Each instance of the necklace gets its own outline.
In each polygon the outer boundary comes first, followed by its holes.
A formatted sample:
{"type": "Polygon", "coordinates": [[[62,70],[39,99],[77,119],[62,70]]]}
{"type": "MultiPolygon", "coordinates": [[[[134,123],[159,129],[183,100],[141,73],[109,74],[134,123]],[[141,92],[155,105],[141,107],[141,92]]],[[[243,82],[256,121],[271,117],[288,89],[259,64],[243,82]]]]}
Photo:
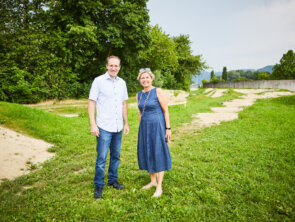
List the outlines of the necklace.
{"type": "MultiPolygon", "coordinates": [[[[141,117],[144,115],[145,107],[149,97],[152,90],[150,90],[144,102],[143,108],[142,111],[141,117]]],[[[140,97],[139,103],[139,105],[143,94],[143,91],[140,97]]]]}

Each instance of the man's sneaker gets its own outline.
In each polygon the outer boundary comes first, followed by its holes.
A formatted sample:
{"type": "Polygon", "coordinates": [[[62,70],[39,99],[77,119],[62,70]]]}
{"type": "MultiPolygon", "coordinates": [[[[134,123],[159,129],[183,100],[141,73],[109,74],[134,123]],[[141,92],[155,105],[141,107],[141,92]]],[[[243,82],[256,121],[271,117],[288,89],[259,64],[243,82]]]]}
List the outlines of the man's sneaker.
{"type": "Polygon", "coordinates": [[[102,197],[103,187],[96,187],[95,190],[94,195],[95,199],[101,199],[102,197]]]}
{"type": "Polygon", "coordinates": [[[112,182],[108,182],[108,186],[114,186],[112,187],[119,190],[124,189],[124,186],[120,185],[118,181],[110,181],[112,182]]]}

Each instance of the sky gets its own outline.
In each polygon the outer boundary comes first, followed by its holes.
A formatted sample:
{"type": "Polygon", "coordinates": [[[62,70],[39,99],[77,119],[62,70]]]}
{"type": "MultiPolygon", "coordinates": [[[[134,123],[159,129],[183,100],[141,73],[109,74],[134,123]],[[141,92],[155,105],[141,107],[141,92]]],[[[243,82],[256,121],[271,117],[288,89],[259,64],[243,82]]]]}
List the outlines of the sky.
{"type": "Polygon", "coordinates": [[[170,36],[189,35],[191,43],[191,47],[193,55],[202,55],[202,58],[209,67],[208,71],[214,70],[216,72],[221,71],[225,65],[228,71],[238,69],[257,69],[262,68],[268,65],[273,65],[277,64],[285,53],[291,49],[295,52],[295,0],[189,0],[149,0],[147,4],[149,11],[151,25],[159,25],[164,33],[170,36]]]}

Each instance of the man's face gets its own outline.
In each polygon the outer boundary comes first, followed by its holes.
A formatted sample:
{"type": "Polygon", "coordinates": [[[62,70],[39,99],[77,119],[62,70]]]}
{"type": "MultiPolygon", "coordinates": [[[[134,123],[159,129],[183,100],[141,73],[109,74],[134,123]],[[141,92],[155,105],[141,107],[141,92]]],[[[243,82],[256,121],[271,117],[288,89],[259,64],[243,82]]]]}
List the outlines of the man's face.
{"type": "Polygon", "coordinates": [[[111,78],[115,78],[117,75],[120,69],[120,62],[119,60],[115,58],[112,58],[108,60],[108,65],[107,63],[106,67],[111,78]]]}

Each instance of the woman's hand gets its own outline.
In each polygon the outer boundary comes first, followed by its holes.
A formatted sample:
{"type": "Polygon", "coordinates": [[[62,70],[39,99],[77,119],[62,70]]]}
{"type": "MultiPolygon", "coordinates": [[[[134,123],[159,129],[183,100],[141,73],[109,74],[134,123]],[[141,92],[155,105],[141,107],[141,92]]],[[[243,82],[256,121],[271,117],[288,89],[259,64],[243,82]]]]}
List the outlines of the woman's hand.
{"type": "Polygon", "coordinates": [[[171,137],[171,130],[170,129],[166,129],[166,133],[165,138],[167,143],[170,141],[171,137]]]}

